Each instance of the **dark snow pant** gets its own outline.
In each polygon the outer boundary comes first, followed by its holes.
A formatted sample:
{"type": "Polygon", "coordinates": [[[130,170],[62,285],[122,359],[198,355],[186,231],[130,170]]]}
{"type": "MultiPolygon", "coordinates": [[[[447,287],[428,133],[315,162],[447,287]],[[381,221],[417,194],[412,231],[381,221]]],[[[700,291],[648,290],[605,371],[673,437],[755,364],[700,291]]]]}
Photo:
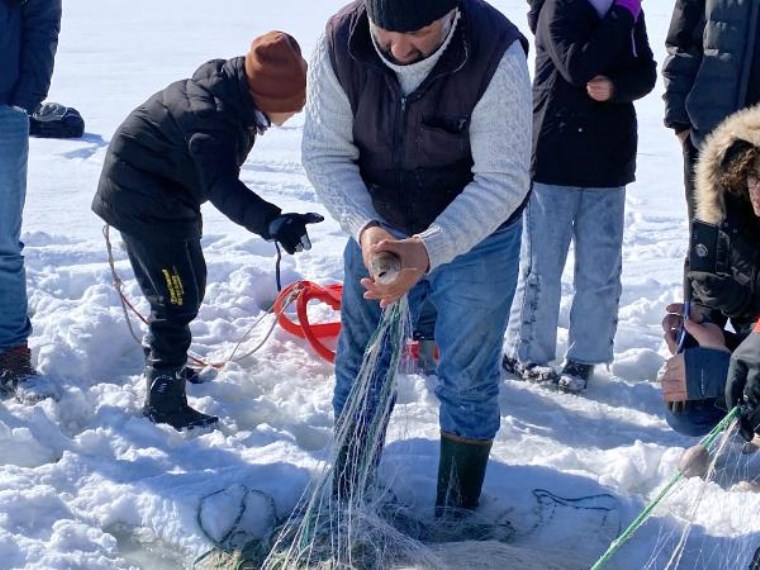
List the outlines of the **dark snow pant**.
{"type": "Polygon", "coordinates": [[[199,240],[179,241],[143,240],[122,233],[128,256],[138,283],[151,308],[148,324],[148,333],[144,341],[148,348],[148,363],[155,369],[180,368],[186,364],[187,354],[191,341],[190,324],[196,317],[205,294],[207,271],[205,261],[199,240]]]}

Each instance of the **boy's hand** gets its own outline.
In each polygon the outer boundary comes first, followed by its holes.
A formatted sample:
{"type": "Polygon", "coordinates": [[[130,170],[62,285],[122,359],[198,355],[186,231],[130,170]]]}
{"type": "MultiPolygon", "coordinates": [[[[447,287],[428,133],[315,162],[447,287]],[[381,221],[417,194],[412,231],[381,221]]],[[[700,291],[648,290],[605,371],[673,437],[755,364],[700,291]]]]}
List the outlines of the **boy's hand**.
{"type": "Polygon", "coordinates": [[[279,242],[288,254],[294,254],[294,253],[311,249],[311,243],[306,228],[306,224],[318,223],[323,221],[324,217],[316,213],[298,214],[300,213],[287,213],[279,216],[270,222],[268,230],[269,234],[269,238],[279,242]]]}

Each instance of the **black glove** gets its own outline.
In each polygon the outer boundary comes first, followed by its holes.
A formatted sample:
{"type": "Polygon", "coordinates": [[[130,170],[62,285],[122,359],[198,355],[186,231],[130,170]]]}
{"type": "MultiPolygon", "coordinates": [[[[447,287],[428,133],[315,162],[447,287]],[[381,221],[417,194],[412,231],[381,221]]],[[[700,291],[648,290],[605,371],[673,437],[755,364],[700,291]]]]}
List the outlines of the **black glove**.
{"type": "Polygon", "coordinates": [[[311,243],[306,228],[306,224],[323,222],[324,217],[316,213],[299,214],[297,213],[287,213],[278,216],[270,223],[268,228],[269,238],[279,242],[288,254],[311,249],[311,243]]]}
{"type": "Polygon", "coordinates": [[[748,441],[752,439],[755,433],[760,433],[760,332],[752,332],[739,346],[732,354],[726,383],[725,396],[729,409],[739,404],[741,410],[740,421],[740,433],[748,441]]]}
{"type": "Polygon", "coordinates": [[[692,287],[694,294],[699,301],[708,308],[720,310],[725,316],[732,318],[750,317],[755,318],[756,314],[748,315],[752,310],[752,293],[749,287],[743,286],[730,276],[698,271],[690,271],[687,275],[692,287]]]}

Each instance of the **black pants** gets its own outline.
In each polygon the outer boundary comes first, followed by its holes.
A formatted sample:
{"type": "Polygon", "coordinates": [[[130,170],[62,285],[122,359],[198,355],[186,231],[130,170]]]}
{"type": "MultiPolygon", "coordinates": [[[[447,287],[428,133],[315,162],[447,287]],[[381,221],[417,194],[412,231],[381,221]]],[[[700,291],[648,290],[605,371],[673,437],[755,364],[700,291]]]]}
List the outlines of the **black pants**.
{"type": "Polygon", "coordinates": [[[148,363],[155,368],[178,368],[185,365],[191,341],[189,325],[196,317],[205,294],[207,275],[206,265],[199,240],[187,241],[148,241],[121,233],[128,256],[138,283],[151,307],[148,323],[149,331],[145,341],[149,348],[148,363]]]}

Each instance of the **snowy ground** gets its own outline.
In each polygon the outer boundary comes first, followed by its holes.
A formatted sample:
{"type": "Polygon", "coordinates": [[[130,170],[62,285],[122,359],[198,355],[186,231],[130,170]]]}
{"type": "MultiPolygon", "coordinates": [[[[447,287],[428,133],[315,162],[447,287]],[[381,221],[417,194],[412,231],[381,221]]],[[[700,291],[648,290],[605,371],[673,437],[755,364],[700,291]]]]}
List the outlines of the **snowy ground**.
{"type": "MultiPolygon", "coordinates": [[[[87,136],[77,141],[32,140],[29,189],[24,228],[34,334],[30,340],[38,368],[61,383],[64,397],[27,407],[7,399],[0,406],[0,568],[61,569],[180,568],[210,547],[197,526],[196,515],[203,496],[229,487],[228,499],[214,502],[206,514],[222,527],[237,514],[236,484],[272,494],[280,517],[290,511],[326,453],[331,433],[332,369],[299,340],[278,329],[260,352],[223,370],[213,382],[189,389],[197,408],[221,416],[222,430],[192,439],[142,419],[141,351],[129,334],[109,274],[100,223],[89,208],[107,145],[115,128],[132,108],[169,82],[188,75],[206,59],[243,54],[253,36],[273,28],[289,30],[309,53],[327,17],[341,5],[340,0],[256,2],[229,0],[222,2],[79,0],[67,3],[51,99],[79,108],[87,122],[87,136]]],[[[664,421],[656,374],[665,353],[658,326],[665,303],[677,299],[686,232],[679,149],[674,136],[662,127],[661,84],[638,106],[641,132],[638,181],[628,189],[623,292],[615,361],[608,371],[600,370],[584,397],[565,396],[506,379],[501,394],[503,416],[485,485],[484,512],[509,518],[518,531],[517,547],[569,552],[590,564],[604,551],[621,524],[626,526],[673,475],[682,450],[695,442],[671,432],[664,421]],[[586,509],[559,505],[546,497],[577,498],[607,493],[586,509]]],[[[720,484],[687,483],[608,565],[619,569],[664,568],[693,502],[702,498],[680,568],[747,568],[750,553],[760,544],[760,497],[730,491],[731,474],[720,484]]],[[[222,359],[275,298],[274,248],[208,209],[204,228],[210,287],[194,331],[196,353],[212,360],[222,359]]],[[[433,393],[435,378],[412,374],[401,378],[399,399],[382,470],[401,500],[428,515],[432,507],[437,459],[437,406],[433,393]]],[[[283,130],[272,130],[259,141],[242,175],[246,183],[287,210],[323,212],[299,164],[301,117],[283,130]]],[[[283,260],[284,282],[304,278],[325,284],[341,281],[342,232],[330,219],[312,230],[313,251],[283,260]]],[[[647,3],[651,42],[661,63],[671,2],[647,3]]],[[[145,310],[125,257],[116,244],[117,269],[126,280],[126,293],[145,310]]],[[[495,3],[526,32],[523,0],[501,0],[495,3]]],[[[567,273],[560,321],[566,327],[571,289],[567,273]]],[[[740,466],[756,476],[760,467],[744,458],[740,466]]],[[[245,344],[252,347],[265,331],[261,324],[245,344]]]]}

